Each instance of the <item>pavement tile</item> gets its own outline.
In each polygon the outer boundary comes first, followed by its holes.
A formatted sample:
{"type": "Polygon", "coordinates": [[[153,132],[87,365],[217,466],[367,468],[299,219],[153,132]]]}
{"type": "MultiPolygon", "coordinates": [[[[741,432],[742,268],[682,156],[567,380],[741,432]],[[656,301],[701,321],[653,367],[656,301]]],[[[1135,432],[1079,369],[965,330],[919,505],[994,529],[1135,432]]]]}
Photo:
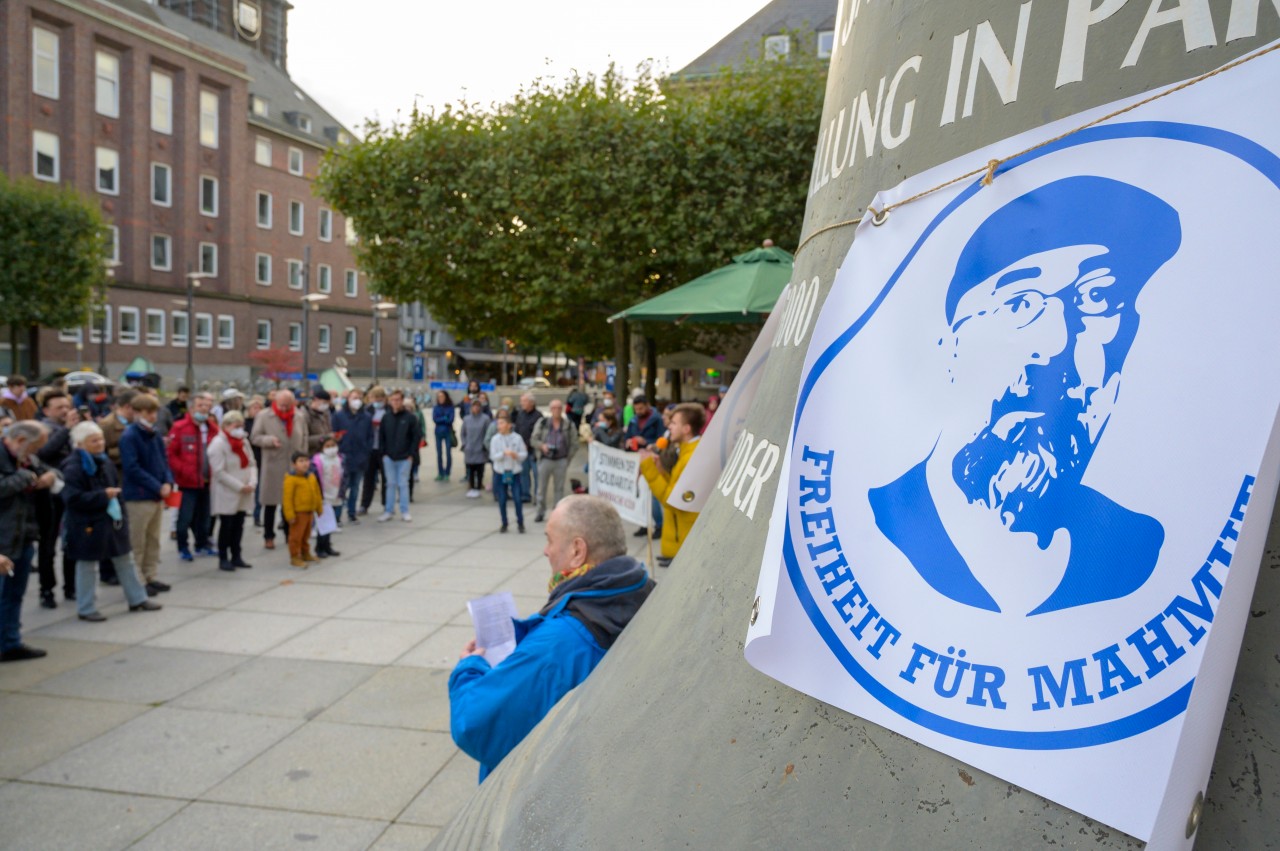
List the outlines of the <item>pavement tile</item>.
{"type": "MultiPolygon", "coordinates": [[[[148,710],[146,706],[26,694],[0,694],[0,718],[6,731],[21,730],[40,730],[38,735],[0,735],[0,777],[16,778],[109,731],[148,710]]],[[[0,847],[5,841],[0,837],[0,847]]]]}
{"type": "Polygon", "coordinates": [[[345,556],[336,563],[327,563],[304,570],[298,570],[294,578],[298,582],[377,588],[386,588],[396,584],[419,570],[421,566],[401,563],[368,561],[361,557],[349,558],[345,556]]]}
{"type": "Polygon", "coordinates": [[[268,656],[280,658],[293,658],[381,665],[389,664],[425,638],[434,627],[428,624],[383,622],[339,619],[333,618],[322,622],[268,652],[268,656]]]}
{"type": "Polygon", "coordinates": [[[270,590],[229,606],[233,610],[251,611],[319,617],[330,617],[343,611],[376,593],[376,589],[326,585],[296,582],[291,580],[286,584],[278,584],[270,590]]]}
{"type": "Polygon", "coordinates": [[[389,667],[381,670],[349,693],[318,717],[319,721],[373,725],[445,732],[449,731],[448,671],[403,667],[389,667]]]}
{"type": "Polygon", "coordinates": [[[398,545],[422,545],[459,548],[471,545],[486,538],[486,533],[478,530],[460,530],[448,528],[446,523],[443,528],[431,528],[418,531],[397,540],[398,545]]]}
{"type": "Polygon", "coordinates": [[[76,620],[69,620],[54,624],[30,635],[31,641],[36,647],[45,636],[120,644],[135,644],[140,643],[207,616],[208,610],[168,606],[159,611],[139,612],[129,612],[122,603],[114,606],[100,606],[100,610],[110,618],[105,622],[93,623],[76,620]]]}
{"type": "MultiPolygon", "coordinates": [[[[487,495],[480,499],[487,510],[481,511],[471,511],[449,518],[446,524],[449,528],[468,531],[493,532],[500,524],[497,507],[487,495]],[[491,500],[487,503],[483,503],[486,498],[491,500]]],[[[532,518],[526,518],[527,525],[532,518]]]]}
{"type": "Polygon", "coordinates": [[[177,699],[171,705],[181,707],[305,719],[313,718],[378,671],[374,666],[304,660],[257,657],[177,699]]]}
{"type": "Polygon", "coordinates": [[[0,691],[15,691],[27,688],[52,676],[74,669],[122,649],[125,645],[58,639],[43,636],[34,645],[48,651],[48,656],[38,659],[0,665],[0,691]]]}
{"type": "Polygon", "coordinates": [[[291,851],[302,847],[311,851],[346,851],[350,849],[363,849],[385,832],[386,822],[200,802],[195,801],[132,847],[136,851],[225,851],[229,849],[252,849],[256,851],[291,851]]]}
{"type": "Polygon", "coordinates": [[[0,788],[0,820],[3,848],[25,851],[113,851],[126,848],[185,805],[180,801],[156,797],[142,797],[70,788],[19,783],[10,783],[0,788]]]}
{"type": "Polygon", "coordinates": [[[420,851],[428,846],[439,832],[439,828],[396,823],[391,825],[368,851],[420,851]]]}
{"type": "Polygon", "coordinates": [[[452,670],[458,661],[460,652],[464,645],[474,637],[474,629],[470,626],[443,626],[431,634],[428,638],[395,661],[396,666],[425,667],[452,670]]]}
{"type": "Polygon", "coordinates": [[[422,825],[445,826],[478,789],[479,763],[459,751],[398,817],[397,822],[422,825]]]}
{"type": "Polygon", "coordinates": [[[195,798],[293,731],[299,724],[297,720],[162,707],[138,717],[24,776],[24,780],[143,794],[195,798]]]}
{"type": "Polygon", "coordinates": [[[313,721],[309,723],[202,796],[206,800],[361,818],[391,820],[410,802],[456,751],[447,734],[313,721]]]}
{"type": "Polygon", "coordinates": [[[421,590],[462,592],[470,597],[481,596],[491,592],[513,574],[510,569],[448,567],[433,566],[422,569],[396,586],[398,588],[421,590]]]}
{"type": "Polygon", "coordinates": [[[513,595],[515,605],[520,617],[527,617],[539,611],[547,603],[547,597],[544,584],[543,593],[537,596],[513,595]]]}
{"type": "Polygon", "coordinates": [[[164,603],[195,608],[221,609],[274,587],[276,583],[258,578],[246,578],[244,571],[238,571],[234,574],[218,570],[214,576],[196,578],[174,585],[172,591],[162,596],[164,603]]]}
{"type": "Polygon", "coordinates": [[[34,688],[34,692],[92,699],[156,705],[168,701],[246,661],[248,657],[235,655],[135,646],[124,649],[97,662],[47,679],[34,688]]]}
{"type": "Polygon", "coordinates": [[[286,615],[224,610],[215,612],[200,620],[178,628],[164,635],[146,642],[150,646],[166,647],[252,655],[260,654],[319,622],[317,618],[286,615]]]}
{"type": "Polygon", "coordinates": [[[425,544],[403,544],[399,543],[385,544],[360,554],[359,560],[369,562],[390,562],[418,566],[433,564],[457,551],[458,547],[433,545],[429,542],[425,544]]]}
{"type": "Polygon", "coordinates": [[[541,555],[514,549],[482,549],[478,547],[462,549],[436,562],[439,567],[457,567],[469,569],[481,568],[488,569],[505,569],[509,571],[527,566],[541,555]]]}
{"type": "Polygon", "coordinates": [[[460,592],[432,591],[397,587],[378,592],[341,613],[344,619],[380,620],[438,624],[448,622],[460,612],[466,613],[467,601],[475,595],[460,592]]]}

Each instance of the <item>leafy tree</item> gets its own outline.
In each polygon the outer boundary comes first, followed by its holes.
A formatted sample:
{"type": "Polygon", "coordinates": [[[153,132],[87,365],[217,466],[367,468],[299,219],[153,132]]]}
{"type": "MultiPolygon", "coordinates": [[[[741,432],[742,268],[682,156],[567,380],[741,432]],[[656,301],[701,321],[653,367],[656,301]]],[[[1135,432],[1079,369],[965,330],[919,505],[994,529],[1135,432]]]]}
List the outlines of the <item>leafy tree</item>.
{"type": "Polygon", "coordinates": [[[269,381],[273,381],[278,389],[285,376],[300,373],[302,368],[303,357],[301,351],[295,351],[284,345],[280,345],[261,350],[256,350],[248,354],[248,359],[261,370],[261,376],[269,381]]]}
{"type": "MultiPolygon", "coordinates": [[[[34,345],[39,326],[62,328],[83,325],[99,294],[107,284],[106,266],[107,250],[105,225],[95,205],[68,188],[47,187],[27,179],[13,180],[0,173],[0,303],[3,307],[3,321],[11,327],[11,340],[16,342],[20,333],[27,332],[34,345]]],[[[33,344],[33,371],[38,371],[38,353],[33,344]]]]}

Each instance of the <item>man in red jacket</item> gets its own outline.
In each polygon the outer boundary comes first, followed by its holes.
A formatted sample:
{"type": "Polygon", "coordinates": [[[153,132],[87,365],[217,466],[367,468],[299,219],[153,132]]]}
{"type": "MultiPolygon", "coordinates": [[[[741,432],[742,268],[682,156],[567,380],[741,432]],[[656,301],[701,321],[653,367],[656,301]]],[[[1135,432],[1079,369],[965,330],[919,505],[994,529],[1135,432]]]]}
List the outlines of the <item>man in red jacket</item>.
{"type": "Polygon", "coordinates": [[[176,422],[169,434],[167,458],[172,475],[181,492],[181,502],[177,526],[177,536],[180,558],[184,561],[193,561],[193,555],[188,546],[188,531],[191,530],[195,540],[196,554],[204,556],[218,555],[210,540],[211,523],[210,504],[210,472],[207,451],[209,443],[218,432],[217,424],[210,415],[214,402],[211,393],[203,392],[194,396],[189,413],[176,422]]]}

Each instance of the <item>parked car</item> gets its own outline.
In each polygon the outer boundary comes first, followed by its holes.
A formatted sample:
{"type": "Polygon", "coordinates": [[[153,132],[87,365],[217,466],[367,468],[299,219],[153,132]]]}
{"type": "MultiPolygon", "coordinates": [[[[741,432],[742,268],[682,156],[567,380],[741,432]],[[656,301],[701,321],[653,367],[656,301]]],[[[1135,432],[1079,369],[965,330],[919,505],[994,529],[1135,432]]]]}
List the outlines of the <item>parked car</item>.
{"type": "Polygon", "coordinates": [[[544,377],[540,376],[523,377],[519,382],[519,386],[526,389],[539,388],[549,388],[553,386],[550,381],[544,377]]]}

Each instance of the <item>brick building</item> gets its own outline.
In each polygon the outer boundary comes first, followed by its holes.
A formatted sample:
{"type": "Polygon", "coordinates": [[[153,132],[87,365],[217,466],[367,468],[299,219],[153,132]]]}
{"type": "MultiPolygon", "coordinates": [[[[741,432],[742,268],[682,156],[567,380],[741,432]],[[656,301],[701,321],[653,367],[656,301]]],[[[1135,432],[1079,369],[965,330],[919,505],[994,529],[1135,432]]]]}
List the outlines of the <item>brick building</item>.
{"type": "MultiPolygon", "coordinates": [[[[353,377],[370,374],[374,295],[354,262],[349,224],[312,192],[312,180],[327,147],[351,141],[347,130],[289,79],[286,68],[288,4],[283,0],[159,0],[6,0],[0,4],[0,40],[8,65],[0,89],[0,166],[5,172],[72,186],[99,204],[111,227],[114,280],[107,292],[107,308],[91,328],[42,329],[38,341],[41,369],[98,365],[104,325],[107,374],[117,378],[136,357],[146,358],[171,386],[184,377],[190,344],[197,383],[250,382],[250,351],[283,345],[302,350],[304,304],[309,304],[307,343],[310,370],[317,373],[345,357],[353,377]],[[193,310],[187,311],[188,283],[193,283],[193,310]]],[[[394,376],[397,365],[393,318],[384,319],[379,373],[394,376]]]]}

